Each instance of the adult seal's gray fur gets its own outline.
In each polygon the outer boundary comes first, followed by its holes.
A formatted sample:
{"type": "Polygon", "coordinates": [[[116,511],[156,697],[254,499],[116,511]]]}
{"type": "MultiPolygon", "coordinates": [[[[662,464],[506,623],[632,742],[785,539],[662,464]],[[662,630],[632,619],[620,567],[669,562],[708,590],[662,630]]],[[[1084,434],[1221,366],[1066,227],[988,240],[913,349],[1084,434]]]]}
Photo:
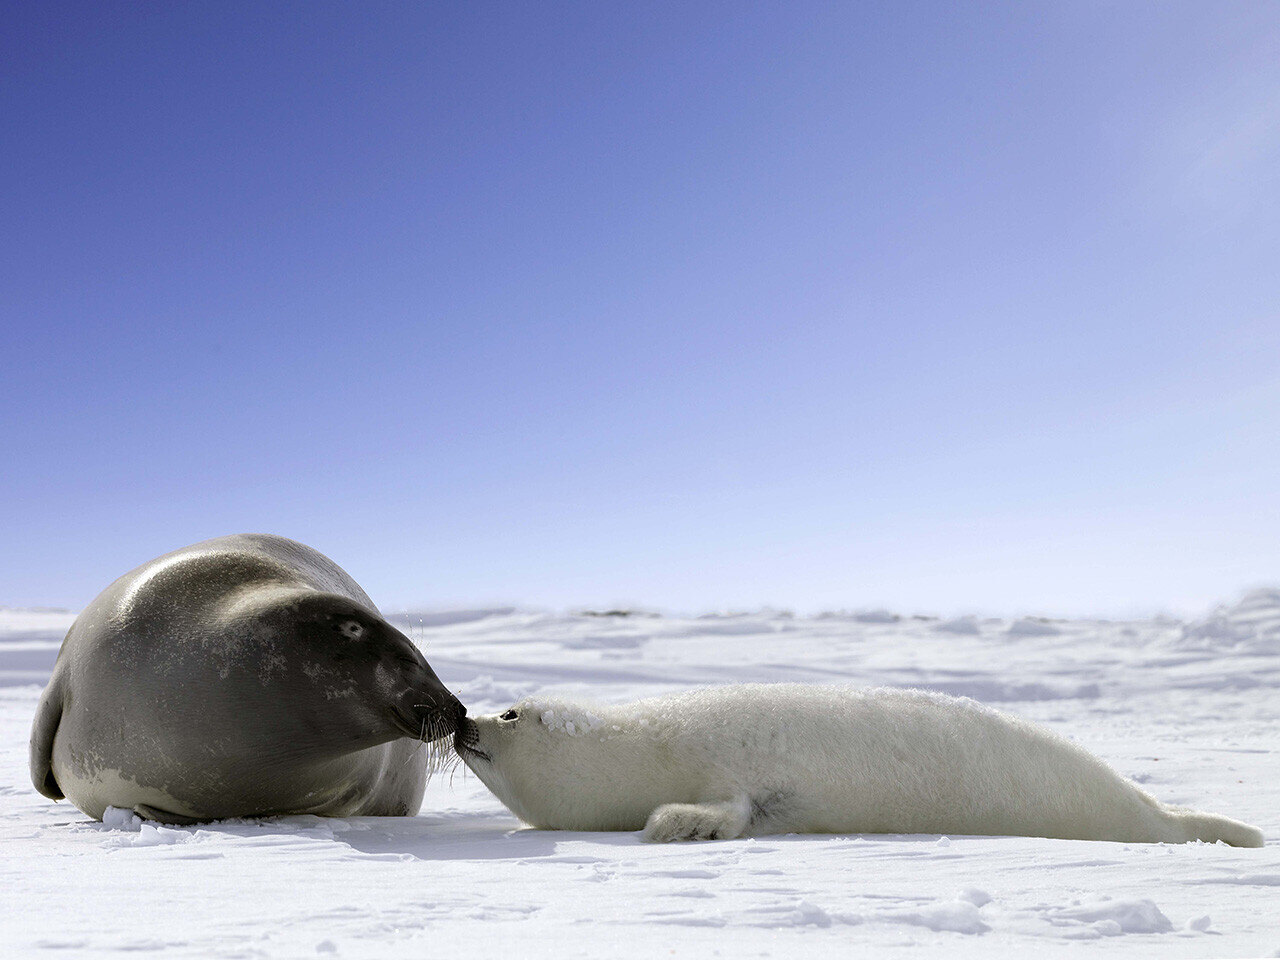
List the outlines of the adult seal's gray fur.
{"type": "Polygon", "coordinates": [[[308,813],[333,816],[415,814],[421,803],[431,751],[420,743],[453,733],[465,711],[409,640],[385,621],[359,585],[327,557],[304,545],[278,536],[247,534],[211,539],[162,556],[117,579],[82,612],[68,632],[40,702],[31,737],[30,769],[37,790],[56,801],[65,796],[88,815],[99,820],[108,806],[131,809],[145,818],[174,824],[240,816],[308,813]]]}

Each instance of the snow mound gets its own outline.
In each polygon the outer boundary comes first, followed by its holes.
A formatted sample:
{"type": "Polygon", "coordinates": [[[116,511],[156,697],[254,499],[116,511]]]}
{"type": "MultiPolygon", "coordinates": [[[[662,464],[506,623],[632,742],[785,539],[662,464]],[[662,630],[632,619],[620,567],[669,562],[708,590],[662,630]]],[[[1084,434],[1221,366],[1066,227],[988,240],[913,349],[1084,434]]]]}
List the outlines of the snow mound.
{"type": "Polygon", "coordinates": [[[788,909],[775,920],[765,924],[769,926],[810,927],[830,927],[832,923],[832,918],[824,909],[808,901],[802,900],[796,903],[792,909],[788,909]]]}
{"type": "Polygon", "coordinates": [[[1235,604],[1218,606],[1207,618],[1184,626],[1178,645],[1267,655],[1280,653],[1280,587],[1267,587],[1249,591],[1235,604]]]}
{"type": "Polygon", "coordinates": [[[1037,618],[1022,618],[1011,624],[1006,633],[1012,637],[1033,637],[1056,636],[1061,634],[1061,630],[1047,621],[1037,618]]]}
{"type": "Polygon", "coordinates": [[[970,899],[958,899],[942,901],[922,905],[909,911],[885,912],[876,917],[880,920],[921,927],[940,932],[953,932],[965,934],[982,934],[992,929],[981,920],[980,907],[970,899]]]}
{"type": "Polygon", "coordinates": [[[1051,914],[1051,919],[1058,923],[1079,923],[1084,928],[1076,933],[1090,939],[1098,936],[1112,936],[1136,933],[1165,933],[1173,930],[1173,924],[1163,912],[1150,899],[1120,900],[1099,899],[1095,901],[1058,909],[1051,914]]]}
{"type": "Polygon", "coordinates": [[[967,616],[941,622],[934,626],[934,630],[938,632],[964,636],[975,636],[980,634],[981,630],[977,618],[973,616],[967,616]]]}
{"type": "Polygon", "coordinates": [[[963,901],[969,902],[980,908],[993,900],[991,895],[979,888],[967,888],[958,895],[957,899],[963,901]]]}
{"type": "Polygon", "coordinates": [[[635,650],[646,644],[650,638],[646,635],[636,634],[590,634],[566,639],[559,642],[562,648],[568,650],[635,650]]]}
{"type": "Polygon", "coordinates": [[[885,624],[896,623],[900,621],[900,616],[884,609],[874,609],[855,612],[851,618],[854,622],[868,624],[885,624]]]}
{"type": "Polygon", "coordinates": [[[143,821],[132,810],[109,806],[104,811],[101,823],[107,828],[132,832],[140,832],[143,821]]]}

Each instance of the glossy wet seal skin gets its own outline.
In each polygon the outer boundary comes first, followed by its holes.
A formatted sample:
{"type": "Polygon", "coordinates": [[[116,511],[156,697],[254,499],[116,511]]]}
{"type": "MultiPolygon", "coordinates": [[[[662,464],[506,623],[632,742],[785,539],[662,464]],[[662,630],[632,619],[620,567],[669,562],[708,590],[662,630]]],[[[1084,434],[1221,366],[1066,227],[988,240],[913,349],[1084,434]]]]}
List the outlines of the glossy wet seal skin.
{"type": "Polygon", "coordinates": [[[35,788],[52,799],[66,798],[96,820],[108,806],[132,809],[147,818],[171,823],[296,813],[338,816],[415,814],[420,807],[428,770],[466,713],[411,641],[383,619],[359,585],[329,558],[302,544],[277,536],[244,533],[198,543],[153,560],[116,580],[81,613],[66,636],[32,728],[30,767],[35,788]]]}

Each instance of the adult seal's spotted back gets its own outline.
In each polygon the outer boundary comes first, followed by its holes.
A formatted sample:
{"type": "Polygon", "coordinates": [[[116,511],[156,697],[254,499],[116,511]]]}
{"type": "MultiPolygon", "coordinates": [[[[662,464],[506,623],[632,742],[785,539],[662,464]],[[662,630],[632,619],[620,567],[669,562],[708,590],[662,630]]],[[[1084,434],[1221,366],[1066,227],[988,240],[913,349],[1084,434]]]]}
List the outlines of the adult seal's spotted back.
{"type": "Polygon", "coordinates": [[[451,735],[465,711],[410,640],[384,620],[359,585],[329,558],[302,544],[279,536],[247,534],[207,540],[155,559],[116,580],[79,615],[64,640],[50,681],[40,701],[31,736],[30,769],[37,790],[54,800],[65,797],[96,820],[108,806],[131,809],[146,819],[178,824],[231,817],[305,813],[334,816],[415,814],[421,803],[431,751],[421,743],[451,735]]]}

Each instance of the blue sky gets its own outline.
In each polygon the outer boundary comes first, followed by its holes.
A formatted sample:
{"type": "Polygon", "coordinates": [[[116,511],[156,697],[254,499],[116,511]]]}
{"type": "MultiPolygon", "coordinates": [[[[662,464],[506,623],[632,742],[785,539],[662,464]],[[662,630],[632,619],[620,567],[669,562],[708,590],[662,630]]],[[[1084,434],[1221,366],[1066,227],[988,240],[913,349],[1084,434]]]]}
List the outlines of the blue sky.
{"type": "Polygon", "coordinates": [[[82,606],[115,576],[161,552],[224,532],[273,531],[311,543],[344,565],[385,608],[505,601],[556,606],[627,602],[688,611],[763,605],[1115,615],[1196,608],[1255,583],[1280,580],[1280,17],[1272,3],[220,4],[22,4],[0,36],[0,216],[0,528],[0,604],[82,606]]]}

